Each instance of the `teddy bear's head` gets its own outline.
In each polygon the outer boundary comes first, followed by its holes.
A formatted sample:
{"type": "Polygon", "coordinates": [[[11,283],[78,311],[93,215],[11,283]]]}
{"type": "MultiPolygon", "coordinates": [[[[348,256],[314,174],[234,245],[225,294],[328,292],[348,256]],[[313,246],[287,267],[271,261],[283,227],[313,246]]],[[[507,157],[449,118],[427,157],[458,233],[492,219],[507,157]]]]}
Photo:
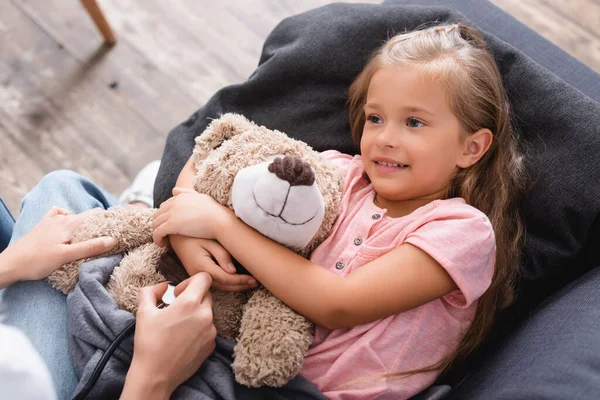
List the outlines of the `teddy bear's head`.
{"type": "Polygon", "coordinates": [[[196,171],[194,185],[197,191],[211,196],[220,203],[233,209],[239,218],[266,236],[296,251],[305,257],[327,237],[339,213],[343,179],[321,155],[304,143],[293,139],[278,131],[256,125],[240,115],[228,113],[213,121],[196,140],[194,158],[196,171]]]}

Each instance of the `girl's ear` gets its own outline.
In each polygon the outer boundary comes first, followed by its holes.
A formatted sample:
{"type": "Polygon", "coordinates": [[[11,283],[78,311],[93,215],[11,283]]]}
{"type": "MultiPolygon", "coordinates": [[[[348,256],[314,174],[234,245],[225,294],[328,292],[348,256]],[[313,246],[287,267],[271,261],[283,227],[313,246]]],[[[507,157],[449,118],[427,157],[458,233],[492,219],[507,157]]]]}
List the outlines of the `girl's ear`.
{"type": "Polygon", "coordinates": [[[491,131],[485,127],[468,136],[464,141],[463,146],[463,151],[457,163],[458,168],[467,168],[475,164],[489,149],[493,140],[493,135],[491,131]]]}

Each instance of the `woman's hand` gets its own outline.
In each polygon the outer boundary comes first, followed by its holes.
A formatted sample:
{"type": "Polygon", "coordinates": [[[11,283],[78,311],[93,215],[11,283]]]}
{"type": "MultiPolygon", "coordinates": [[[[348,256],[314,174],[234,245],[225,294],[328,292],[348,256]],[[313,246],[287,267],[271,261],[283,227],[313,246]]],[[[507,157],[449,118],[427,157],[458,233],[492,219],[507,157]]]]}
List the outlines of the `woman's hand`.
{"type": "Polygon", "coordinates": [[[116,238],[106,237],[96,238],[83,242],[71,244],[70,239],[74,231],[85,218],[94,213],[102,211],[98,209],[89,210],[78,215],[74,215],[68,211],[58,207],[52,207],[44,216],[37,225],[32,228],[29,233],[13,244],[0,254],[0,287],[4,287],[18,280],[36,280],[45,278],[64,264],[83,258],[99,255],[109,250],[117,244],[116,238]]]}
{"type": "Polygon", "coordinates": [[[135,398],[169,398],[170,394],[182,383],[191,377],[214,350],[216,333],[212,313],[212,300],[209,290],[212,280],[209,274],[199,273],[177,285],[175,289],[176,298],[171,305],[163,309],[155,307],[167,288],[166,283],[145,288],[140,291],[134,343],[134,353],[132,362],[126,378],[122,399],[135,398]]]}
{"type": "Polygon", "coordinates": [[[173,197],[163,203],[155,215],[153,225],[153,240],[157,245],[162,247],[166,245],[166,237],[169,235],[180,235],[199,238],[210,239],[214,239],[216,230],[219,226],[227,221],[227,218],[235,218],[232,210],[219,204],[211,197],[207,195],[199,193],[191,189],[173,188],[173,197]]]}
{"type": "Polygon", "coordinates": [[[214,240],[201,239],[176,235],[170,235],[170,241],[171,245],[187,272],[192,276],[200,272],[206,272],[210,274],[213,280],[213,287],[219,290],[226,291],[244,291],[256,287],[257,283],[255,279],[248,275],[236,274],[236,270],[232,262],[229,252],[214,240]]]}

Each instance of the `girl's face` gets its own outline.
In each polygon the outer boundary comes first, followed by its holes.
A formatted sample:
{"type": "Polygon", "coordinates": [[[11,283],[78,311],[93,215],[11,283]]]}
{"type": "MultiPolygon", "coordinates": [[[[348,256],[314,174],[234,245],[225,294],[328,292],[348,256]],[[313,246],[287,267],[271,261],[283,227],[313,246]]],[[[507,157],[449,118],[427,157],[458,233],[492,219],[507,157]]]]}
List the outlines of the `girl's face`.
{"type": "Polygon", "coordinates": [[[446,94],[439,85],[421,73],[418,66],[387,66],[378,70],[371,79],[364,111],[366,119],[360,144],[365,170],[375,189],[379,205],[388,209],[392,215],[395,210],[403,214],[431,201],[445,197],[450,181],[456,173],[464,148],[459,121],[451,111],[446,94]],[[406,210],[407,204],[411,204],[410,209],[406,210]]]}

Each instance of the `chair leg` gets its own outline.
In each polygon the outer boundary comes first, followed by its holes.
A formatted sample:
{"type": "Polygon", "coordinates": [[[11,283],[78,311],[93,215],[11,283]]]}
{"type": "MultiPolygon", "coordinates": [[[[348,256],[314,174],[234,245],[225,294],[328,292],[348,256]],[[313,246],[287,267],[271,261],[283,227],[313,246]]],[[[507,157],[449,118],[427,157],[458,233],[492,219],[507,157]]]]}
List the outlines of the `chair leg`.
{"type": "Polygon", "coordinates": [[[111,45],[111,46],[115,44],[116,40],[112,31],[110,27],[96,1],[97,0],[81,0],[82,5],[84,6],[88,13],[91,17],[104,38],[106,44],[111,45]]]}

